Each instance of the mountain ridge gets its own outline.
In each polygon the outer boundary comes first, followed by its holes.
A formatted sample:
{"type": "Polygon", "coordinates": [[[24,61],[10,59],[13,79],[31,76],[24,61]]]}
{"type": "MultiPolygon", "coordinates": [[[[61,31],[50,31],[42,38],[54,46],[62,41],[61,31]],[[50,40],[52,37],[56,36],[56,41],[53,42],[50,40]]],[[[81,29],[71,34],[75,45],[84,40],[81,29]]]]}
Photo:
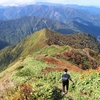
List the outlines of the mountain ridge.
{"type": "Polygon", "coordinates": [[[89,48],[95,50],[96,52],[100,52],[99,49],[100,45],[98,41],[92,36],[88,34],[81,34],[83,33],[75,34],[69,34],[67,35],[58,33],[54,31],[47,29],[43,29],[39,31],[38,31],[33,34],[32,34],[29,36],[28,36],[21,41],[21,42],[14,46],[7,47],[5,48],[0,51],[0,56],[1,60],[0,58],[1,69],[3,68],[4,70],[3,66],[7,67],[11,62],[15,61],[21,57],[24,57],[28,55],[32,55],[37,52],[41,49],[47,46],[57,45],[60,46],[68,45],[74,48],[79,49],[89,48]]]}

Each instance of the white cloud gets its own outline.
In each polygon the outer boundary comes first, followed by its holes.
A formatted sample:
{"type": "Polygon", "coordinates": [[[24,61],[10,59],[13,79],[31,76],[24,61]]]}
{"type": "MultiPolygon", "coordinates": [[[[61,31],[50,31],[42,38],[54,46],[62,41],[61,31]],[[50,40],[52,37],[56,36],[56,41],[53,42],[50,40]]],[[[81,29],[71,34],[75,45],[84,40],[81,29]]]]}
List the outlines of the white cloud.
{"type": "Polygon", "coordinates": [[[64,3],[62,2],[67,0],[37,0],[35,1],[47,2],[58,3],[64,3]]]}
{"type": "Polygon", "coordinates": [[[56,3],[69,4],[73,4],[86,5],[100,5],[100,0],[0,0],[0,5],[4,4],[2,5],[7,4],[28,4],[26,3],[30,4],[34,4],[36,2],[47,2],[56,3]]]}
{"type": "Polygon", "coordinates": [[[5,4],[22,4],[31,3],[35,3],[35,0],[0,0],[0,5],[5,4]]]}
{"type": "Polygon", "coordinates": [[[57,3],[68,4],[72,4],[85,5],[95,5],[100,6],[100,0],[37,0],[35,1],[48,2],[57,3]]]}

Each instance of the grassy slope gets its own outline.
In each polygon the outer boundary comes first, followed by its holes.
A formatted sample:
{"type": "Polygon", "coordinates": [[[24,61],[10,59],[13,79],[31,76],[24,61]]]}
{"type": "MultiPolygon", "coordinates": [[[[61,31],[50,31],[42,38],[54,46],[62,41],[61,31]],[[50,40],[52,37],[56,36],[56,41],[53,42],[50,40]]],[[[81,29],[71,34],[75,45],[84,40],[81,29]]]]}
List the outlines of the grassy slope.
{"type": "MultiPolygon", "coordinates": [[[[63,96],[60,91],[61,87],[61,83],[59,80],[61,76],[62,72],[62,69],[58,70],[56,68],[60,63],[58,61],[58,65],[57,63],[47,63],[47,61],[43,60],[45,53],[47,57],[57,56],[55,56],[56,52],[58,53],[62,53],[62,52],[71,50],[72,49],[68,46],[57,46],[53,45],[51,46],[47,46],[41,49],[37,52],[35,52],[35,56],[32,54],[27,56],[22,59],[20,58],[18,62],[16,63],[11,67],[8,68],[10,69],[6,69],[2,74],[0,74],[1,79],[0,83],[3,84],[1,89],[6,89],[4,88],[8,89],[3,92],[0,92],[1,95],[3,95],[3,98],[10,98],[10,100],[13,98],[13,99],[18,98],[23,98],[19,95],[21,94],[26,95],[24,94],[28,95],[28,93],[27,92],[23,92],[20,90],[26,89],[26,86],[28,90],[33,91],[31,95],[33,97],[31,98],[35,98],[38,100],[43,100],[43,98],[46,98],[46,100],[50,99],[51,100],[58,100],[56,99],[63,100],[68,100],[71,98],[73,98],[75,100],[92,100],[99,99],[99,93],[100,89],[98,88],[100,84],[100,78],[99,80],[100,74],[97,72],[92,70],[88,71],[78,72],[73,72],[71,68],[73,66],[68,66],[68,62],[65,63],[67,64],[66,67],[70,70],[69,72],[71,76],[75,83],[74,87],[71,82],[69,92],[66,96],[63,96]],[[10,92],[8,93],[12,96],[7,96],[9,95],[5,92],[10,92]],[[55,52],[52,51],[55,50],[55,52]],[[6,85],[6,86],[4,85],[5,83],[6,85]],[[32,90],[29,89],[32,88],[32,90]],[[50,69],[52,68],[53,70],[50,69]],[[18,88],[15,87],[17,86],[18,88]]],[[[61,64],[62,65],[63,68],[64,64],[61,64]]],[[[30,100],[32,99],[28,99],[30,100]]]]}
{"type": "MultiPolygon", "coordinates": [[[[27,37],[28,38],[24,38],[26,39],[24,40],[23,41],[23,45],[21,42],[21,44],[23,47],[23,53],[22,51],[21,56],[27,55],[37,51],[38,50],[42,48],[46,45],[47,45],[46,42],[47,38],[45,36],[45,29],[43,29],[43,30],[35,32],[33,36],[33,33],[32,35],[27,37]],[[24,42],[25,41],[27,41],[28,42],[24,42]]],[[[19,43],[18,47],[20,45],[19,43]]]]}
{"type": "MultiPolygon", "coordinates": [[[[83,72],[75,72],[69,71],[70,74],[75,83],[74,87],[71,82],[70,85],[69,92],[66,96],[62,96],[62,95],[60,92],[61,87],[61,83],[59,80],[63,72],[61,71],[56,70],[54,71],[49,71],[51,72],[45,71],[43,74],[41,71],[42,69],[49,68],[55,68],[55,66],[54,65],[50,65],[46,64],[43,60],[39,59],[38,60],[35,58],[31,56],[29,56],[14,66],[13,67],[13,71],[11,72],[12,69],[9,68],[9,70],[4,70],[6,71],[3,78],[6,76],[6,80],[3,80],[2,78],[2,82],[0,81],[3,85],[6,84],[7,91],[6,89],[3,94],[3,91],[2,93],[0,92],[4,97],[4,98],[8,98],[9,97],[10,99],[11,100],[11,98],[21,98],[19,94],[21,93],[24,94],[26,93],[27,95],[27,92],[22,92],[19,90],[25,88],[24,85],[26,86],[29,91],[31,85],[33,89],[33,93],[32,96],[38,100],[43,100],[43,98],[47,98],[46,100],[50,99],[51,100],[57,100],[55,99],[64,100],[69,100],[69,98],[73,98],[75,100],[98,100],[100,99],[99,94],[100,88],[99,90],[100,81],[99,83],[100,79],[99,80],[100,74],[97,72],[92,70],[83,72]],[[5,93],[9,91],[10,96],[8,96],[8,95],[5,93]],[[6,74],[7,71],[9,74],[9,78],[6,74]],[[16,90],[13,89],[17,86],[18,87],[20,88],[16,88],[16,90]],[[24,83],[23,84],[23,85],[20,84],[24,83]],[[12,85],[9,85],[10,84],[12,85]]],[[[30,98],[29,100],[31,100],[30,98]]]]}
{"type": "Polygon", "coordinates": [[[16,61],[18,58],[22,57],[26,57],[24,56],[31,54],[36,51],[40,49],[46,45],[45,28],[44,30],[39,31],[29,36],[24,39],[18,44],[14,46],[7,47],[0,51],[0,68],[1,72],[2,70],[7,68],[7,64],[8,65],[14,61],[16,61]]]}

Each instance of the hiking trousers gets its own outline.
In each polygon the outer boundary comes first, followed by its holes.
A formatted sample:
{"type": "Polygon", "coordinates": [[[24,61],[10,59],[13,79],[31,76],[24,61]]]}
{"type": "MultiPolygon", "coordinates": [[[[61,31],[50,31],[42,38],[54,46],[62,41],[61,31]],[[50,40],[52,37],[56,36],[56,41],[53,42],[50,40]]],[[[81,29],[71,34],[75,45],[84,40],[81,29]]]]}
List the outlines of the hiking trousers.
{"type": "Polygon", "coordinates": [[[66,88],[66,92],[68,92],[69,84],[69,80],[65,80],[67,81],[62,81],[62,90],[64,93],[66,88]]]}

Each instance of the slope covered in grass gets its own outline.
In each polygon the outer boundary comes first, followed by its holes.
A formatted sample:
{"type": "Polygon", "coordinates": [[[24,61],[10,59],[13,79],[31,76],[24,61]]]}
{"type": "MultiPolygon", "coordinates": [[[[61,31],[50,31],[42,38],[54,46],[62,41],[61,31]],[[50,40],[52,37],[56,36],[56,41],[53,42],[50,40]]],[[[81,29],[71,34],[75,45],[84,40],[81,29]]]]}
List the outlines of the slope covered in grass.
{"type": "Polygon", "coordinates": [[[0,51],[0,62],[1,66],[0,64],[0,69],[1,71],[5,69],[6,69],[7,66],[14,61],[16,61],[18,58],[31,54],[37,50],[38,50],[45,46],[46,44],[45,30],[40,30],[42,31],[39,31],[29,36],[24,39],[18,44],[14,46],[10,46],[5,48],[0,51]]]}
{"type": "MultiPolygon", "coordinates": [[[[59,81],[60,77],[63,72],[62,70],[50,70],[50,68],[55,68],[56,66],[52,64],[49,64],[49,65],[43,60],[28,56],[28,57],[21,61],[21,63],[15,66],[12,73],[8,76],[10,77],[5,77],[8,79],[2,81],[4,88],[3,92],[0,92],[0,96],[2,97],[2,100],[5,100],[5,98],[10,98],[7,100],[18,100],[19,98],[21,99],[28,100],[25,98],[28,98],[30,100],[49,100],[47,99],[54,100],[68,100],[71,98],[73,98],[75,100],[99,100],[100,98],[99,94],[100,88],[99,90],[100,80],[100,73],[96,71],[91,70],[82,72],[76,72],[70,71],[68,72],[71,76],[74,82],[74,86],[70,81],[69,92],[69,93],[64,96],[62,95],[61,90],[61,81],[59,81]],[[44,69],[49,69],[44,72],[41,71],[44,69]],[[5,84],[7,85],[4,85],[5,84]]],[[[9,73],[10,69],[7,71],[8,70],[4,70],[9,73]]],[[[6,74],[5,72],[4,77],[6,74]]]]}

